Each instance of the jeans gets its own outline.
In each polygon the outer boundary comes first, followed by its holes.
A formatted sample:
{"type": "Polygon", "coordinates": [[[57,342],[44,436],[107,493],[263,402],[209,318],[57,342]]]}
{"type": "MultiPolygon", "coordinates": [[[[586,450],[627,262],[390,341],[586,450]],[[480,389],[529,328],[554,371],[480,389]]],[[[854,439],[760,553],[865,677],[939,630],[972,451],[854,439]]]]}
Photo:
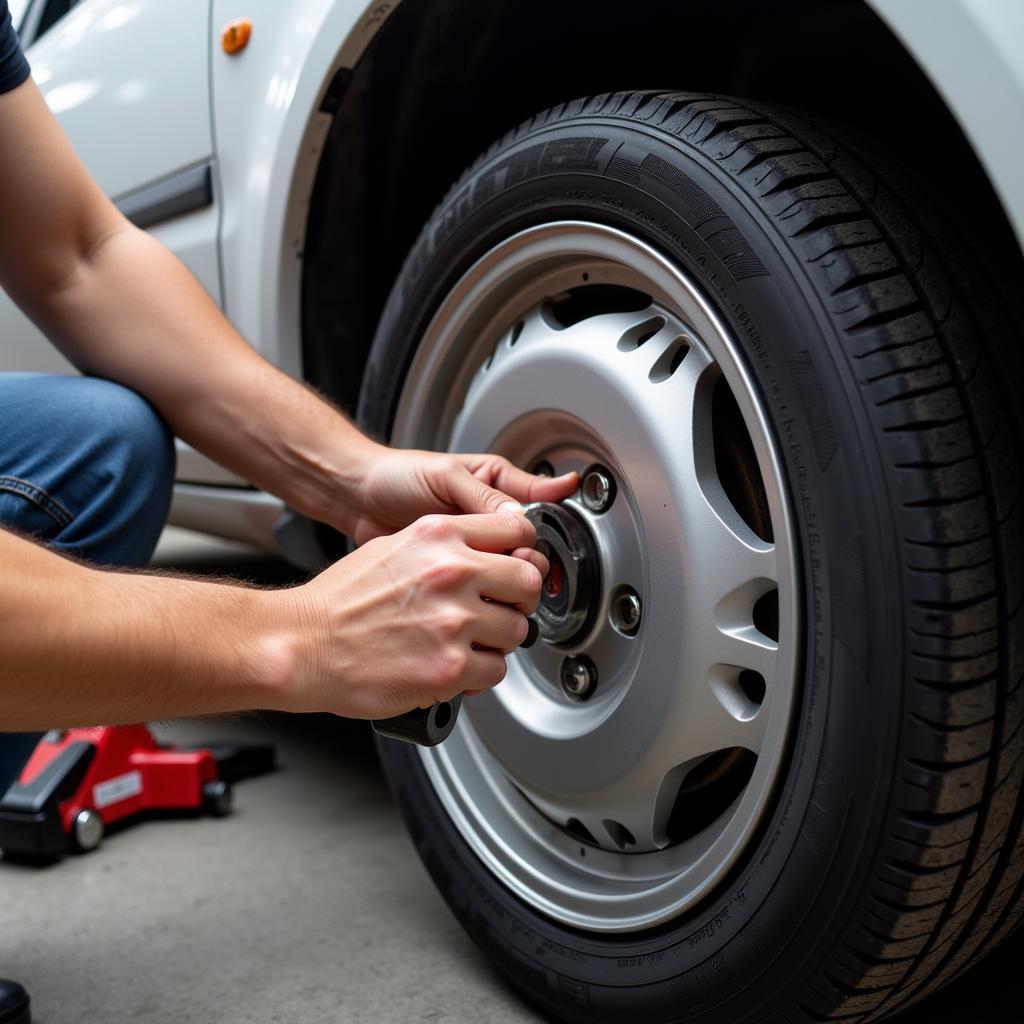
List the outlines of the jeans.
{"type": "MultiPolygon", "coordinates": [[[[174,450],[171,436],[161,419],[144,399],[125,387],[96,378],[0,372],[0,526],[97,565],[129,567],[148,564],[167,516],[174,474],[174,450]]],[[[33,733],[0,733],[0,797],[17,777],[41,734],[33,733]]]]}

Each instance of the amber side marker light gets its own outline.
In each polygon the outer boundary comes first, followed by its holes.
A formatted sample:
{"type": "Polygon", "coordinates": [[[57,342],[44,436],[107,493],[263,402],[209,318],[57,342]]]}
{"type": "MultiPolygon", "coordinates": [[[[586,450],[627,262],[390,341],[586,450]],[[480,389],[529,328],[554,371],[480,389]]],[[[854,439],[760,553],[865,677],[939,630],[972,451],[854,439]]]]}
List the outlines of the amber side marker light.
{"type": "Polygon", "coordinates": [[[252,29],[251,21],[247,18],[240,18],[227,23],[223,28],[221,34],[222,48],[226,54],[234,54],[245,48],[249,41],[252,29]]]}

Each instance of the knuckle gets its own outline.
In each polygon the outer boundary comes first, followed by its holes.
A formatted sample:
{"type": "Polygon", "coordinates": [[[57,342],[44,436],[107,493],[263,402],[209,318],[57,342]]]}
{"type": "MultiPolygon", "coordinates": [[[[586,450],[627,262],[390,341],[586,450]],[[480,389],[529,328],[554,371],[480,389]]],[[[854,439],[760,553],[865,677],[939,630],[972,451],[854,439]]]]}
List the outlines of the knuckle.
{"type": "Polygon", "coordinates": [[[454,556],[436,559],[423,569],[423,581],[430,588],[437,591],[445,591],[457,588],[464,582],[471,571],[471,567],[462,560],[454,556]]]}
{"type": "Polygon", "coordinates": [[[528,540],[524,541],[523,538],[527,536],[523,527],[528,527],[532,531],[532,527],[523,516],[514,511],[500,511],[495,513],[498,517],[505,540],[506,546],[510,548],[522,546],[531,546],[528,540]]]}
{"type": "Polygon", "coordinates": [[[516,618],[515,641],[515,646],[517,647],[527,638],[529,631],[529,627],[527,619],[525,615],[520,615],[516,618]]]}
{"type": "Polygon", "coordinates": [[[447,648],[439,655],[435,674],[439,682],[446,687],[450,687],[458,685],[465,674],[468,662],[468,654],[460,648],[452,646],[447,648]]]}
{"type": "Polygon", "coordinates": [[[516,516],[517,524],[522,545],[531,549],[535,547],[537,540],[537,536],[536,529],[532,522],[524,516],[516,516]]]}
{"type": "Polygon", "coordinates": [[[543,578],[539,569],[530,562],[524,561],[520,563],[521,567],[519,571],[521,585],[529,593],[535,594],[540,592],[543,582],[543,578]]]}
{"type": "Polygon", "coordinates": [[[460,609],[453,608],[444,610],[438,614],[434,626],[436,632],[444,641],[451,641],[461,634],[467,623],[467,616],[460,609]]]}
{"type": "Polygon", "coordinates": [[[448,539],[452,534],[453,527],[450,518],[441,514],[431,514],[418,519],[415,525],[416,533],[420,539],[430,542],[448,539]]]}
{"type": "Polygon", "coordinates": [[[531,561],[537,569],[541,577],[541,585],[550,571],[550,562],[540,551],[534,551],[531,557],[531,561]]]}

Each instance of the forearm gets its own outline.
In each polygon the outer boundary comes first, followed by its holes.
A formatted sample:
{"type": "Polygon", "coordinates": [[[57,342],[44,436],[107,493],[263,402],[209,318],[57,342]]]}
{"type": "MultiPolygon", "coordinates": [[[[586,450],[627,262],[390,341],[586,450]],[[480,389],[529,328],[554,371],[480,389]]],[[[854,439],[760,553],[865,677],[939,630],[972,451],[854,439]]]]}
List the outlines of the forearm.
{"type": "Polygon", "coordinates": [[[99,724],[112,724],[196,714],[283,707],[292,673],[294,631],[289,627],[272,592],[183,579],[101,571],[67,560],[16,536],[0,531],[0,560],[4,566],[4,583],[0,595],[0,652],[3,694],[0,704],[0,732],[99,724]]]}
{"type": "Polygon", "coordinates": [[[260,356],[235,332],[190,273],[166,248],[146,234],[126,224],[103,239],[67,281],[41,298],[32,312],[53,339],[81,370],[124,383],[147,397],[182,439],[258,486],[278,495],[302,512],[344,529],[349,523],[349,494],[375,446],[338,412],[260,356]]]}

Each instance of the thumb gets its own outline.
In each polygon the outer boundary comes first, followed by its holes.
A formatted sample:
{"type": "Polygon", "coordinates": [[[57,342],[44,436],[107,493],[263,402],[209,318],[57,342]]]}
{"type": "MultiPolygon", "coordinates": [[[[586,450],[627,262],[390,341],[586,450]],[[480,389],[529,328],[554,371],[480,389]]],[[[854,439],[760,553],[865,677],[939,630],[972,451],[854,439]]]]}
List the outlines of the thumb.
{"type": "Polygon", "coordinates": [[[451,501],[462,513],[475,514],[485,514],[499,512],[523,513],[524,509],[520,503],[501,491],[491,487],[475,476],[463,465],[447,481],[451,501]]]}

